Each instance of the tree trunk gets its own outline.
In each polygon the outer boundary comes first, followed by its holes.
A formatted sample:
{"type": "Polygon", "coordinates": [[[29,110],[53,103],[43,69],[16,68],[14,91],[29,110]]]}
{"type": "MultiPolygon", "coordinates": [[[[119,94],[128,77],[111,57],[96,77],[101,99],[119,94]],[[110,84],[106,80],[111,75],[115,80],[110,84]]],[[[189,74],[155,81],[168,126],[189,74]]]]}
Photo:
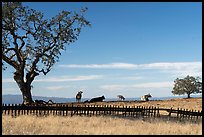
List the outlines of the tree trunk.
{"type": "Polygon", "coordinates": [[[190,98],[190,94],[188,93],[187,95],[189,96],[186,98],[190,98]]]}
{"type": "Polygon", "coordinates": [[[14,75],[14,79],[18,85],[21,91],[23,98],[23,104],[27,105],[33,103],[31,92],[31,84],[25,83],[23,79],[23,75],[19,74],[21,73],[15,72],[14,75]]]}
{"type": "Polygon", "coordinates": [[[23,97],[23,104],[28,105],[28,104],[32,104],[33,102],[31,92],[31,86],[29,85],[24,85],[26,86],[22,89],[24,90],[21,90],[23,97]]]}

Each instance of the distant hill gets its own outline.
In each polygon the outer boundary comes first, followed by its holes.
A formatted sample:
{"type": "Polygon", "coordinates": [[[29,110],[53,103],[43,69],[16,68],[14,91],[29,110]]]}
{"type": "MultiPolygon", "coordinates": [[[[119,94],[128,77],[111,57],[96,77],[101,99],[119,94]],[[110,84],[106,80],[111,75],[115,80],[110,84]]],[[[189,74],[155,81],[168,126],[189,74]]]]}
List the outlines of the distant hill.
{"type": "MultiPolygon", "coordinates": [[[[2,95],[2,104],[21,104],[23,102],[22,97],[22,95],[13,95],[10,94],[6,95],[2,95]]],[[[66,98],[56,97],[52,97],[36,96],[32,96],[33,100],[39,99],[37,100],[43,100],[47,101],[51,99],[53,102],[58,103],[73,102],[77,101],[76,100],[75,98],[66,98]]],[[[116,98],[106,98],[105,101],[115,101],[118,99],[116,98]]],[[[81,101],[84,102],[85,100],[89,100],[92,98],[82,98],[81,101]]],[[[128,99],[131,100],[136,100],[133,98],[129,99],[131,98],[128,99]]]]}
{"type": "MultiPolygon", "coordinates": [[[[23,102],[22,97],[22,95],[14,95],[9,94],[5,95],[2,95],[2,104],[21,104],[23,102]]],[[[33,100],[39,99],[37,100],[43,100],[47,101],[51,99],[52,101],[53,99],[53,102],[57,103],[74,102],[77,100],[74,98],[69,98],[55,97],[51,97],[37,96],[33,96],[33,100]]],[[[148,98],[151,100],[166,100],[176,98],[186,98],[186,96],[173,96],[169,97],[156,97],[148,98]]],[[[107,98],[103,101],[116,101],[119,99],[115,98],[107,98]]],[[[129,101],[136,100],[140,100],[140,98],[127,98],[124,100],[129,101]]],[[[202,93],[201,95],[192,95],[190,96],[195,98],[198,97],[202,97],[202,93]]],[[[82,98],[82,100],[80,101],[84,102],[86,100],[90,100],[90,98],[82,98]]]]}
{"type": "MultiPolygon", "coordinates": [[[[23,102],[22,97],[22,95],[2,95],[2,104],[21,104],[23,102]]],[[[39,99],[37,100],[43,100],[47,101],[51,99],[52,100],[57,103],[72,102],[76,101],[75,100],[75,98],[66,98],[54,97],[50,97],[36,96],[31,97],[33,98],[33,100],[39,99]]]]}

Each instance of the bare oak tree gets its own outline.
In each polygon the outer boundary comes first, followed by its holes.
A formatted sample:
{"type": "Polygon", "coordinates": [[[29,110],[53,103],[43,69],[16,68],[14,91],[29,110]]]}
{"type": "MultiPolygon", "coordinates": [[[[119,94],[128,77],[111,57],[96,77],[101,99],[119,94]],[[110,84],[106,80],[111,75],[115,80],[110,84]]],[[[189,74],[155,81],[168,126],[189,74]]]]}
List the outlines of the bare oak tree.
{"type": "Polygon", "coordinates": [[[199,81],[200,78],[198,77],[196,78],[192,76],[187,75],[189,76],[184,77],[186,78],[181,79],[177,78],[174,82],[175,82],[172,93],[175,94],[181,95],[183,94],[187,94],[187,98],[190,98],[190,95],[193,94],[198,93],[202,93],[202,82],[199,81]]]}
{"type": "Polygon", "coordinates": [[[84,14],[88,9],[83,7],[79,13],[66,11],[63,11],[58,14],[50,19],[44,19],[44,15],[40,12],[23,5],[23,3],[19,2],[3,2],[2,5],[2,66],[5,71],[6,67],[5,64],[13,67],[15,71],[13,77],[16,82],[22,93],[23,99],[23,104],[30,104],[33,102],[31,92],[31,84],[35,78],[37,76],[41,73],[45,75],[50,71],[55,63],[59,61],[59,56],[61,55],[61,51],[66,50],[65,45],[66,46],[76,41],[80,33],[82,28],[86,26],[90,26],[90,22],[84,18],[84,14]]]}

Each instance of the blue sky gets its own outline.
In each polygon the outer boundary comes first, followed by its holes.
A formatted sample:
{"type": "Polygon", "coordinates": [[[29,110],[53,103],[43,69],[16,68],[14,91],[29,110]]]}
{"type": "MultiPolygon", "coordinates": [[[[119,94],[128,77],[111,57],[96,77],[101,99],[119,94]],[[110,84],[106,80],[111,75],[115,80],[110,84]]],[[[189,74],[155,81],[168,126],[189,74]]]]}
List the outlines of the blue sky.
{"type": "MultiPolygon", "coordinates": [[[[84,17],[90,21],[92,26],[84,28],[77,41],[71,45],[67,46],[67,50],[63,52],[60,60],[46,76],[42,75],[36,78],[33,84],[32,95],[41,96],[65,97],[70,98],[74,97],[79,90],[83,90],[83,97],[88,98],[104,95],[107,98],[114,98],[121,94],[128,98],[136,98],[148,93],[151,93],[153,97],[158,97],[173,96],[171,92],[173,88],[175,78],[182,78],[189,75],[202,77],[202,2],[162,2],[108,2],[54,2],[26,2],[24,5],[43,12],[46,19],[54,16],[63,10],[74,11],[79,11],[81,7],[88,7],[88,10],[84,17]]],[[[22,94],[12,78],[13,69],[9,69],[3,72],[2,83],[3,94],[22,94]]]]}

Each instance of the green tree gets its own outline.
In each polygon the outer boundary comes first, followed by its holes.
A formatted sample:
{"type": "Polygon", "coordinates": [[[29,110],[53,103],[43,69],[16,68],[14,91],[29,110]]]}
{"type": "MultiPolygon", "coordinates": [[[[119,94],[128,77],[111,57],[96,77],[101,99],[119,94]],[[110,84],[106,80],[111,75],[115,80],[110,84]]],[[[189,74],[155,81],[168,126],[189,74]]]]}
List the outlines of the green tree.
{"type": "Polygon", "coordinates": [[[61,51],[66,50],[65,45],[66,46],[76,41],[80,33],[82,28],[86,26],[91,26],[89,21],[84,18],[84,14],[87,10],[87,8],[82,8],[79,13],[66,11],[62,11],[57,15],[49,19],[44,19],[44,15],[40,12],[23,5],[23,3],[19,2],[3,2],[2,5],[2,67],[5,71],[6,68],[5,64],[14,68],[15,71],[13,77],[21,91],[23,98],[23,104],[30,104],[33,102],[31,92],[32,83],[36,76],[38,76],[41,72],[45,75],[50,71],[55,63],[59,61],[59,56],[61,55],[61,51]]]}
{"type": "Polygon", "coordinates": [[[187,94],[187,98],[191,98],[190,97],[191,94],[202,93],[202,82],[198,81],[201,79],[198,77],[196,78],[192,76],[187,75],[185,78],[181,79],[177,78],[174,82],[175,83],[173,89],[172,93],[175,94],[181,95],[183,94],[187,94]]]}

